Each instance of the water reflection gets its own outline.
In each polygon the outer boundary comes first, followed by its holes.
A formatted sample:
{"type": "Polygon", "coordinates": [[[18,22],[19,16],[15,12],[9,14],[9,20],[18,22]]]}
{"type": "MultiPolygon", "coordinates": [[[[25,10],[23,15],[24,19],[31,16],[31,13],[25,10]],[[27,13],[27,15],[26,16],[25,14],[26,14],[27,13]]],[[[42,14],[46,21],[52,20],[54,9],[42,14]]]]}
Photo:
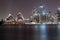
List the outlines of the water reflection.
{"type": "Polygon", "coordinates": [[[57,37],[60,40],[59,38],[60,38],[60,26],[59,27],[57,26],[57,24],[40,24],[40,25],[35,25],[35,27],[34,27],[35,29],[34,29],[34,40],[57,40],[57,37]],[[58,28],[57,28],[58,27],[58,28]],[[57,31],[58,30],[58,31],[57,31]],[[57,34],[58,33],[58,34],[57,34]],[[58,36],[57,35],[58,35],[58,36]]]}
{"type": "Polygon", "coordinates": [[[34,36],[34,40],[47,40],[47,29],[46,31],[47,27],[46,29],[46,24],[42,24],[38,25],[35,25],[34,36]]]}
{"type": "Polygon", "coordinates": [[[60,24],[58,24],[58,35],[57,39],[60,40],[60,24]]]}
{"type": "Polygon", "coordinates": [[[40,39],[43,40],[47,40],[47,36],[46,25],[45,24],[41,24],[40,29],[40,39]]]}
{"type": "Polygon", "coordinates": [[[60,24],[32,24],[34,25],[30,24],[29,25],[23,24],[25,25],[5,25],[1,27],[0,26],[1,29],[0,30],[3,29],[4,31],[3,32],[5,33],[1,34],[5,37],[6,40],[12,39],[10,40],[60,40],[60,24]]]}

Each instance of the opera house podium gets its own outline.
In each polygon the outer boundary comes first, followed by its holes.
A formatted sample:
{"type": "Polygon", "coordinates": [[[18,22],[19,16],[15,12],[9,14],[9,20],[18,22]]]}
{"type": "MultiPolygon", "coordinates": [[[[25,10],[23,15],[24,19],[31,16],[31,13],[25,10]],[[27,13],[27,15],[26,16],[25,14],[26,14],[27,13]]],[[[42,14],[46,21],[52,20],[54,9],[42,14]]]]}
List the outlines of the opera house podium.
{"type": "Polygon", "coordinates": [[[60,39],[59,36],[60,38],[60,30],[59,32],[60,28],[59,30],[60,26],[59,28],[60,25],[56,24],[4,24],[0,25],[0,34],[1,36],[0,37],[3,37],[1,38],[0,39],[5,40],[56,40],[60,39]]]}

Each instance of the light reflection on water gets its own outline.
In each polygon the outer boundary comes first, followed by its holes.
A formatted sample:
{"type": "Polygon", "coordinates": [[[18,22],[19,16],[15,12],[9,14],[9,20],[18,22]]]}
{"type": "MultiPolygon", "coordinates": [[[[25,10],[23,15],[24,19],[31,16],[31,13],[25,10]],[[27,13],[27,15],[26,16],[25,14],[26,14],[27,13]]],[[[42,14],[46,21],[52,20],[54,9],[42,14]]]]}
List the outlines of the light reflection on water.
{"type": "Polygon", "coordinates": [[[38,25],[35,25],[34,36],[34,40],[60,40],[60,23],[59,25],[55,24],[42,24],[38,25]]]}
{"type": "Polygon", "coordinates": [[[40,29],[40,39],[43,40],[47,40],[47,36],[46,25],[45,24],[41,24],[40,29]]]}
{"type": "Polygon", "coordinates": [[[35,39],[33,40],[47,40],[47,35],[46,24],[42,24],[40,25],[35,25],[35,31],[34,35],[35,39]]]}
{"type": "Polygon", "coordinates": [[[60,40],[60,24],[58,24],[58,35],[57,39],[60,40]]]}
{"type": "Polygon", "coordinates": [[[60,40],[60,24],[50,24],[52,25],[48,24],[37,24],[35,25],[12,25],[14,26],[10,25],[4,26],[6,28],[3,28],[5,33],[3,34],[6,35],[6,39],[11,39],[10,38],[10,35],[12,37],[13,36],[13,38],[11,38],[12,39],[16,39],[14,37],[17,37],[17,39],[21,40],[21,36],[22,36],[22,40],[23,40],[27,39],[26,40],[30,39],[31,40],[35,39],[33,40],[60,40]],[[26,28],[25,29],[25,27],[26,27],[26,28]],[[7,34],[8,34],[8,35],[7,36],[7,34]],[[32,36],[33,36],[33,37],[32,38],[32,36]],[[24,39],[24,38],[25,38],[25,39],[24,39]]]}

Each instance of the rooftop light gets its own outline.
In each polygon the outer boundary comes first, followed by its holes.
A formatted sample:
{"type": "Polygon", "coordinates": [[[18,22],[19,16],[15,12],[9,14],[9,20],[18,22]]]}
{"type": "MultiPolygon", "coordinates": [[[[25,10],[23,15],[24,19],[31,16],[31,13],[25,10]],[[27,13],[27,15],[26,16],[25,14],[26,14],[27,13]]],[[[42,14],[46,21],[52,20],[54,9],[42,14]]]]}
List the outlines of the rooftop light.
{"type": "Polygon", "coordinates": [[[38,8],[43,8],[45,6],[41,6],[38,8]]]}
{"type": "Polygon", "coordinates": [[[60,8],[57,9],[60,11],[60,8]]]}

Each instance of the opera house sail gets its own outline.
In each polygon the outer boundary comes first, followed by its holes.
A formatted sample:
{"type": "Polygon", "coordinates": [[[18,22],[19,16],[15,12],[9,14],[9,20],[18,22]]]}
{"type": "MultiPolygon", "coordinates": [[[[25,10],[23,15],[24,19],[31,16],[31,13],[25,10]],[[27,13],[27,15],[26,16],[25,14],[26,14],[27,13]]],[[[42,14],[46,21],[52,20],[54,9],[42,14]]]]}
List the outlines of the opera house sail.
{"type": "Polygon", "coordinates": [[[13,24],[14,22],[14,18],[12,14],[9,14],[7,18],[5,20],[5,24],[13,24]]]}

